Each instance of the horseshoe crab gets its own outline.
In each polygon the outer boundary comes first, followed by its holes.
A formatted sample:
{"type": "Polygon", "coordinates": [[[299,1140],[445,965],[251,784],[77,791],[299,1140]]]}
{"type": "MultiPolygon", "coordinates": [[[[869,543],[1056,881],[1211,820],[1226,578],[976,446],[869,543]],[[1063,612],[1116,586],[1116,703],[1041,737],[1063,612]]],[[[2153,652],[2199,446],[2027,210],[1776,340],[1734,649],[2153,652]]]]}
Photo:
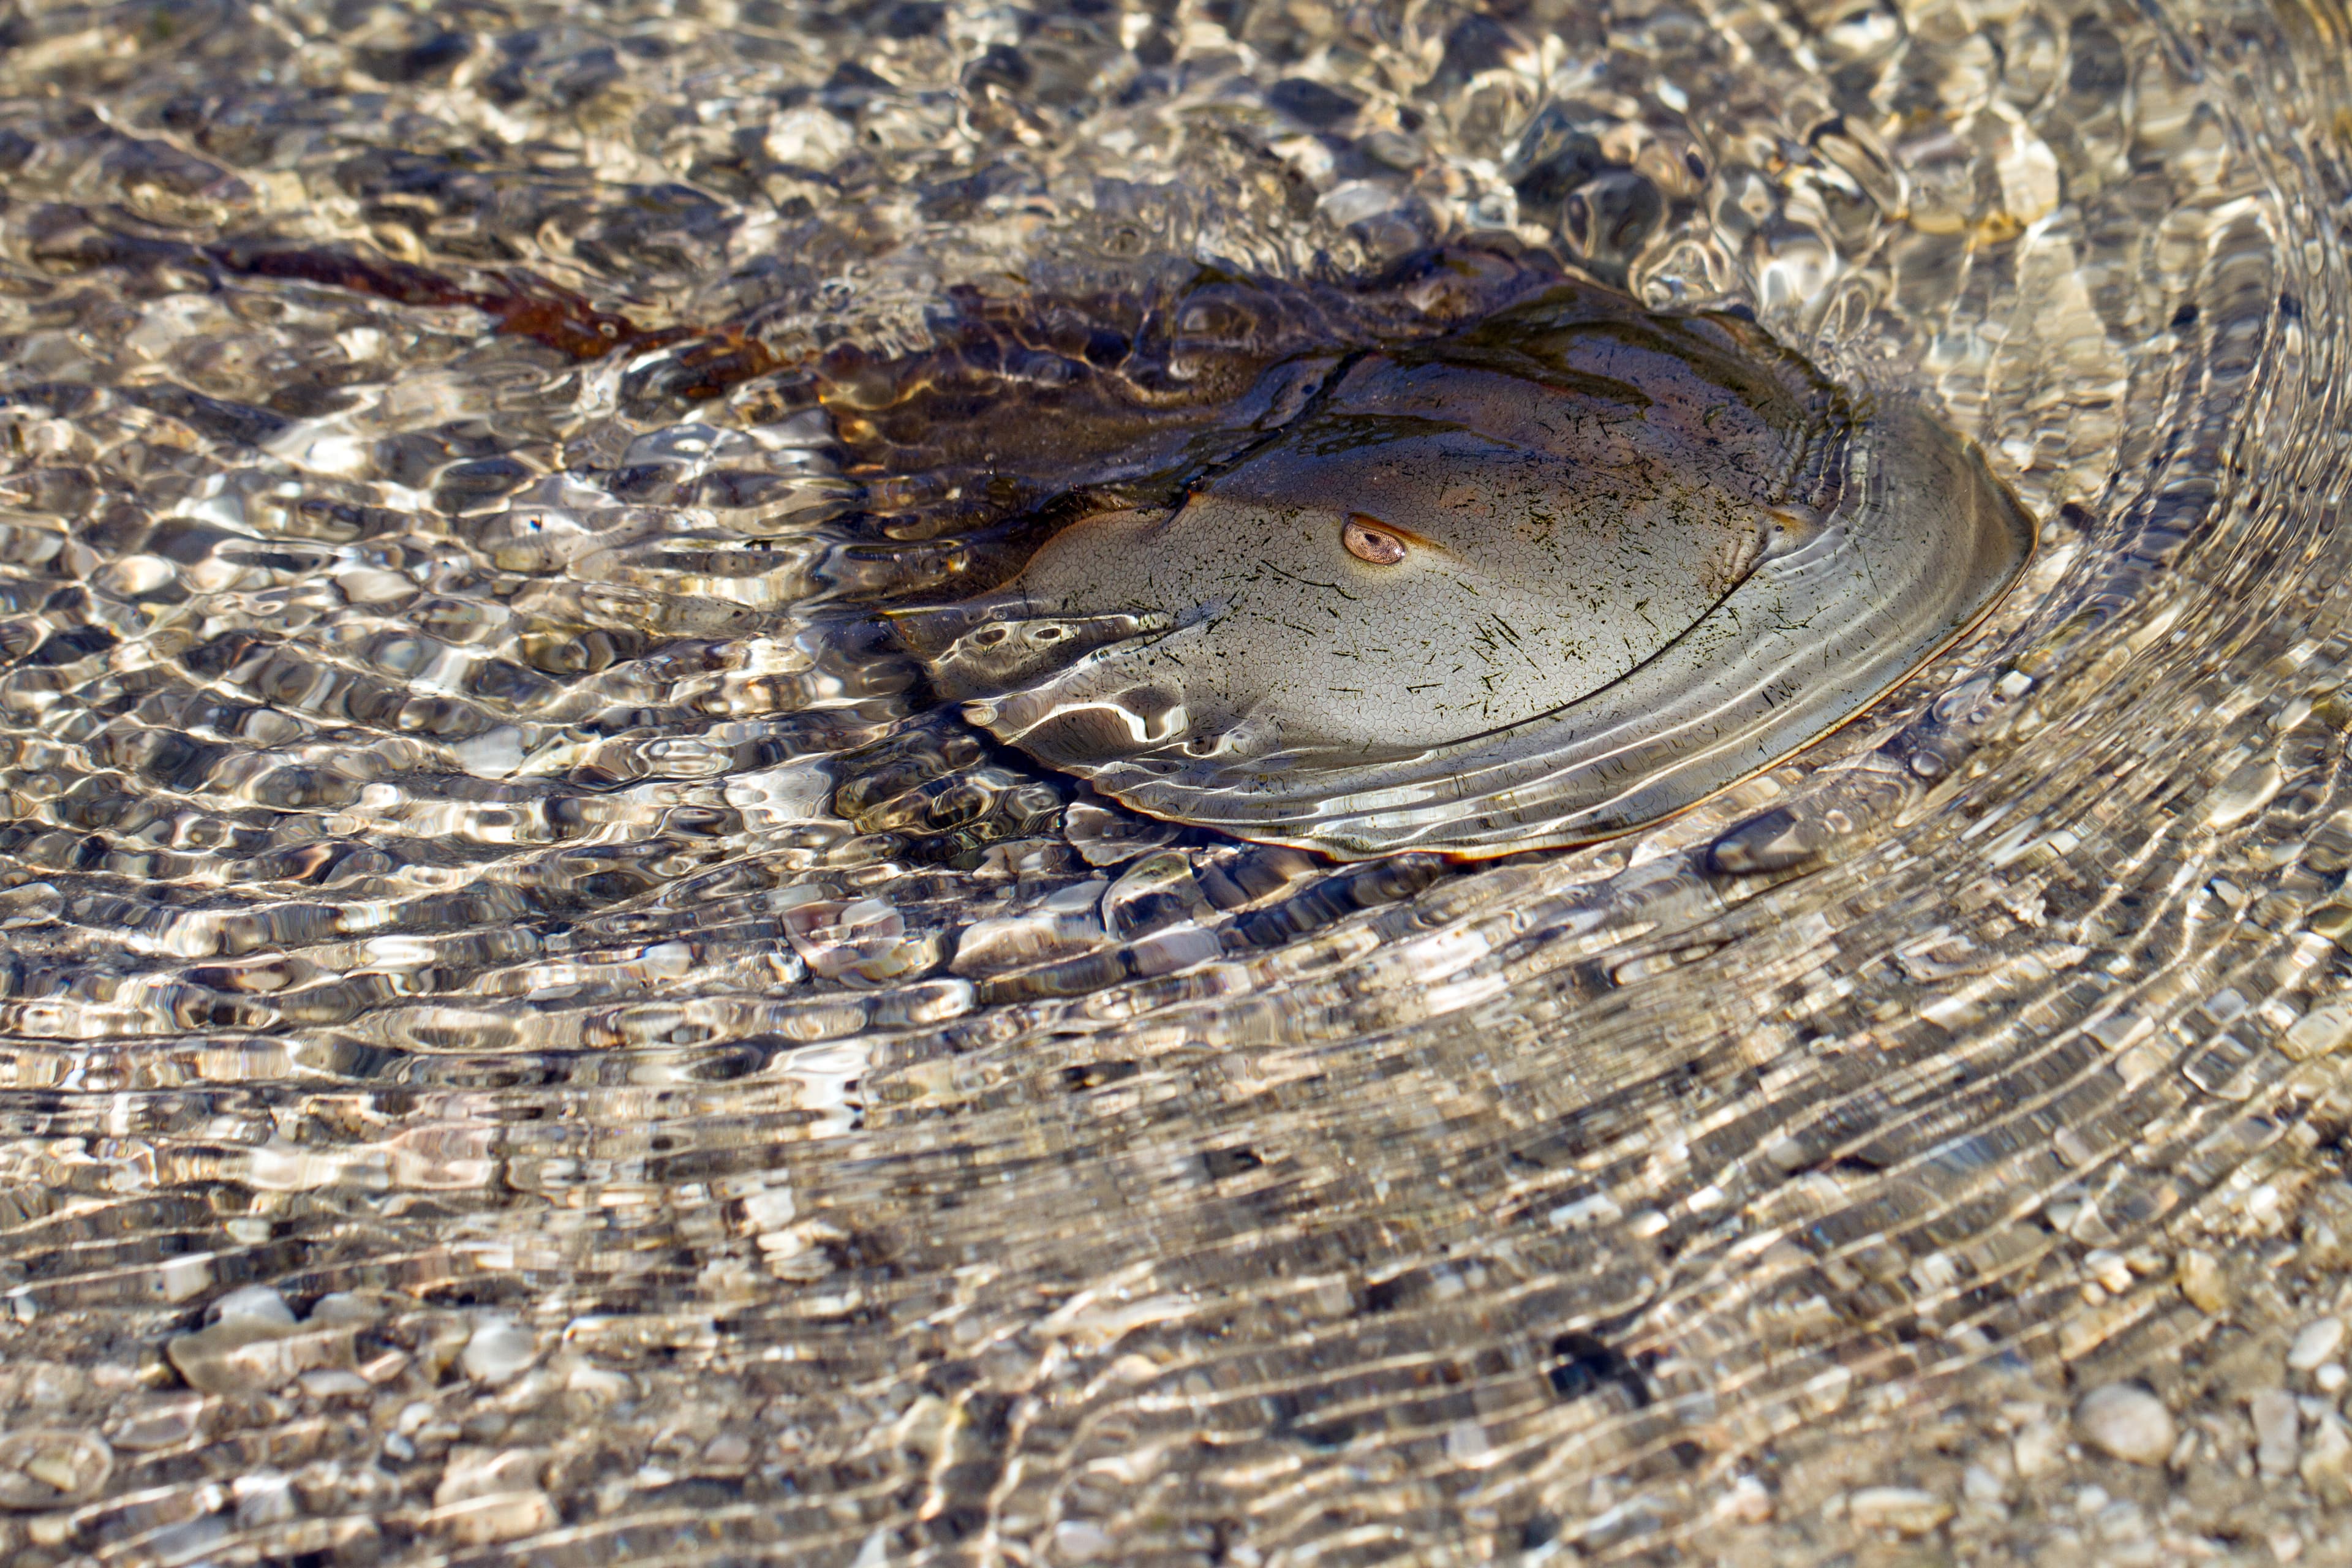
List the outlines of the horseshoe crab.
{"type": "Polygon", "coordinates": [[[1192,477],[1171,504],[1113,507],[1063,528],[994,592],[893,618],[942,694],[999,738],[1148,815],[1354,859],[1417,847],[1475,857],[1601,839],[1665,817],[1790,754],[1853,717],[1977,622],[2021,572],[2035,524],[1969,445],[1903,401],[1847,394],[1742,317],[1653,315],[1623,297],[1570,283],[1435,341],[1331,356],[1303,373],[1310,389],[1290,419],[1192,477]]]}

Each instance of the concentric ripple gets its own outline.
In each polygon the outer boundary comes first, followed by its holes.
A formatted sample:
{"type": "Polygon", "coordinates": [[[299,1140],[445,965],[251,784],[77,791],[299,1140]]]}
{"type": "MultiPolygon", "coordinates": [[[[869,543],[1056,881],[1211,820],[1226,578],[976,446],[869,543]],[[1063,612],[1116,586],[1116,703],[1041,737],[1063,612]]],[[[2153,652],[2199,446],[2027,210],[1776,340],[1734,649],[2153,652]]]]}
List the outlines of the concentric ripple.
{"type": "Polygon", "coordinates": [[[163,2],[12,11],[0,96],[0,1558],[12,1563],[1107,1563],[2343,1560],[2352,1468],[2344,1393],[2352,946],[2346,259],[2351,21],[2333,5],[1324,5],[1314,0],[414,7],[163,2]],[[1739,307],[1840,384],[1915,400],[1969,437],[2044,525],[2032,570],[1989,622],[1822,746],[1638,837],[1467,866],[1408,853],[1349,865],[1153,822],[1039,770],[944,707],[878,612],[964,598],[1017,570],[1076,467],[1139,492],[1255,421],[1263,368],[1334,342],[1433,339],[1551,284],[1566,268],[1666,310],[1739,307]]]}

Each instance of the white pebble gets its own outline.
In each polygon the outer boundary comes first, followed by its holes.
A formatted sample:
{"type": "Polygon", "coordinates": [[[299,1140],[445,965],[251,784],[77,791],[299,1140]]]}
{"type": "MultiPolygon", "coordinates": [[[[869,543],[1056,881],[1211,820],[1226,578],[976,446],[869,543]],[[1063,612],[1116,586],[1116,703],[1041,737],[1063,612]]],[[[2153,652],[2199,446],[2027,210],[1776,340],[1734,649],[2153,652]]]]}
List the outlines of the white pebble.
{"type": "Polygon", "coordinates": [[[1089,1562],[1109,1554],[1117,1547],[1114,1539],[1097,1523],[1080,1521],[1062,1521],[1055,1525],[1054,1534],[1057,1555],[1065,1560],[1075,1563],[1089,1562]]]}
{"type": "Polygon", "coordinates": [[[2162,1465],[2178,1437],[2174,1419],[2161,1400],[2146,1388],[2128,1383],[2112,1383],[2093,1391],[2077,1403],[2074,1413],[2075,1425],[2086,1442],[2113,1457],[2134,1464],[2162,1465]]]}
{"type": "Polygon", "coordinates": [[[299,1387],[308,1395],[320,1399],[363,1394],[369,1392],[371,1385],[362,1378],[350,1371],[333,1368],[322,1368],[302,1373],[297,1379],[299,1387]]]}
{"type": "Polygon", "coordinates": [[[2287,1365],[2295,1372],[2309,1372],[2333,1358],[2344,1341],[2347,1330],[2342,1321],[2332,1317],[2318,1319],[2304,1326],[2296,1334],[2287,1353],[2287,1365]]]}
{"type": "Polygon", "coordinates": [[[2250,1415],[2256,1436],[2258,1467],[2263,1475],[2273,1479],[2294,1472],[2300,1457],[2300,1412],[2295,1398],[2282,1390],[2273,1389],[2255,1393],[2249,1401],[2250,1415]]]}
{"type": "Polygon", "coordinates": [[[1736,1478],[1717,1505],[1717,1515],[1739,1523],[1752,1525],[1769,1522],[1774,1516],[1774,1501],[1770,1493],[1754,1477],[1742,1475],[1736,1478]]]}
{"type": "Polygon", "coordinates": [[[476,1326],[459,1359],[463,1371],[475,1381],[494,1385],[509,1381],[532,1360],[536,1344],[530,1331],[509,1318],[489,1318],[476,1326]]]}
{"type": "Polygon", "coordinates": [[[2053,1423],[2037,1419],[2027,1423],[2012,1438],[2012,1455],[2015,1467],[2021,1475],[2031,1477],[2045,1474],[2056,1468],[2063,1458],[2064,1437],[2053,1423]]]}
{"type": "Polygon", "coordinates": [[[278,1292],[265,1286],[252,1285],[231,1291],[218,1300],[212,1308],[215,1321],[247,1321],[291,1328],[296,1322],[293,1313],[278,1292]]]}
{"type": "Polygon", "coordinates": [[[2118,1252],[2105,1248],[2093,1250],[2083,1259],[2085,1271],[2109,1292],[2117,1296],[2127,1293],[2133,1284],[2133,1276],[2125,1258],[2118,1252]]]}
{"type": "Polygon", "coordinates": [[[2328,1362],[2315,1368],[2314,1373],[2314,1384],[2325,1394],[2333,1394],[2342,1392],[2347,1382],[2347,1371],[2340,1362],[2328,1362]]]}
{"type": "Polygon", "coordinates": [[[1963,1495],[1972,1502],[1999,1503],[2006,1500],[2007,1488],[1999,1476],[1989,1468],[1981,1464],[1969,1464],[1964,1471],[1962,1484],[1963,1495]]]}

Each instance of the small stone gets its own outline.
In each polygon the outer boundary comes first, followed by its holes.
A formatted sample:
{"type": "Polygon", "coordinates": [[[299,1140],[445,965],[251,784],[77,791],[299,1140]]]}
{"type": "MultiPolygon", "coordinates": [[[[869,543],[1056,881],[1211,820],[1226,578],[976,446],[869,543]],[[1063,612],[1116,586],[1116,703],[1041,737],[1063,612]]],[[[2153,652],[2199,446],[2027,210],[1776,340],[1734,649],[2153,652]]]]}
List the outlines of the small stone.
{"type": "Polygon", "coordinates": [[[498,1493],[467,1500],[445,1508],[436,1508],[427,1518],[432,1526],[463,1546],[482,1546],[513,1541],[553,1528],[559,1520],[551,1501],[544,1491],[535,1488],[526,1491],[498,1493]]]}
{"type": "Polygon", "coordinates": [[[2126,1259],[2121,1252],[2098,1247],[2087,1254],[2083,1261],[2085,1271],[2108,1292],[2116,1296],[2126,1294],[2131,1287],[2133,1277],[2126,1259]]]}
{"type": "Polygon", "coordinates": [[[2296,1334],[2287,1352],[2287,1365],[2296,1372],[2310,1372],[2332,1358],[2344,1342],[2347,1329],[2341,1320],[2330,1317],[2315,1320],[2305,1325],[2296,1334]]]}
{"type": "Polygon", "coordinates": [[[194,1437],[198,1433],[205,1404],[201,1397],[181,1394],[138,1408],[127,1415],[113,1435],[113,1447],[122,1449],[142,1452],[175,1447],[194,1437]]]}
{"type": "Polygon", "coordinates": [[[2129,1500],[2117,1500],[2109,1502],[2096,1511],[2092,1521],[2096,1533],[2105,1541],[2120,1543],[2141,1540],[2148,1534],[2148,1524],[2144,1511],[2137,1502],[2129,1500]]]}
{"type": "Polygon", "coordinates": [[[355,1372],[331,1368],[314,1370],[301,1373],[296,1381],[305,1395],[320,1399],[366,1394],[372,1389],[370,1383],[355,1372]]]}
{"type": "Polygon", "coordinates": [[[196,1333],[175,1336],[166,1345],[167,1356],[190,1386],[203,1393],[227,1394],[276,1390],[305,1371],[324,1367],[350,1367],[353,1359],[352,1333],[349,1328],[305,1330],[261,1314],[226,1317],[196,1333]]]}
{"type": "Polygon", "coordinates": [[[333,1292],[320,1298],[313,1305],[307,1320],[312,1325],[350,1324],[355,1327],[372,1326],[382,1320],[384,1310],[374,1301],[352,1292],[333,1292]]]}
{"type": "Polygon", "coordinates": [[[2256,1435],[2258,1468],[2265,1478],[2279,1479],[2294,1472],[2300,1458],[2300,1412],[2295,1398],[2283,1390],[2272,1389],[2255,1393],[2249,1400],[2249,1415],[2256,1435]]]}
{"type": "Polygon", "coordinates": [[[494,1386],[508,1382],[530,1363],[536,1351],[535,1342],[530,1331],[509,1318],[495,1317],[483,1320],[473,1331],[458,1360],[462,1369],[472,1380],[494,1386]]]}
{"type": "Polygon", "coordinates": [[[537,1489],[545,1458],[536,1450],[524,1448],[498,1450],[462,1446],[451,1452],[432,1500],[436,1510],[478,1498],[524,1493],[537,1489]]]}
{"type": "Polygon", "coordinates": [[[2085,1442],[2116,1458],[2140,1465],[2161,1465],[2169,1454],[2178,1435],[2173,1417],[2161,1400],[2142,1385],[2114,1382],[2086,1394],[2074,1408],[2074,1423],[2085,1442]]]}
{"type": "Polygon", "coordinates": [[[2352,1502],[2352,1435],[2341,1418],[2331,1413],[2315,1423],[2308,1437],[2305,1441],[2297,1472],[2315,1497],[2328,1507],[2341,1507],[2352,1502]]]}
{"type": "Polygon", "coordinates": [[[1718,1516],[1738,1523],[1754,1525],[1769,1522],[1775,1515],[1774,1500],[1769,1490],[1753,1476],[1742,1475],[1736,1478],[1716,1506],[1718,1516]]]}
{"type": "Polygon", "coordinates": [[[578,1360],[567,1367],[559,1364],[554,1370],[563,1373],[565,1389],[584,1394],[596,1404],[609,1404],[628,1397],[633,1390],[627,1374],[597,1366],[584,1360],[578,1360]]]}
{"type": "Polygon", "coordinates": [[[2047,1474],[2058,1468],[2063,1457],[2065,1440],[2063,1433],[2052,1422],[2037,1419],[2027,1422],[2012,1439],[2012,1458],[2018,1473],[2022,1476],[2034,1477],[2047,1474]]]}
{"type": "Polygon", "coordinates": [[[238,1528],[249,1530],[284,1522],[297,1516],[299,1510],[289,1477],[276,1470],[261,1470],[239,1477],[232,1483],[231,1492],[236,1502],[236,1516],[238,1528]]]}
{"type": "Polygon", "coordinates": [[[252,1285],[231,1291],[214,1303],[211,1310],[214,1322],[251,1321],[291,1329],[296,1323],[296,1318],[278,1292],[265,1286],[252,1285]]]}
{"type": "Polygon", "coordinates": [[[1066,1562],[1083,1563],[1095,1561],[1109,1554],[1117,1545],[1110,1535],[1096,1523],[1083,1521],[1061,1521],[1055,1526],[1053,1536],[1056,1557],[1066,1562]]]}
{"type": "Polygon", "coordinates": [[[62,1446],[36,1452],[21,1467],[25,1474],[52,1488],[59,1494],[69,1494],[80,1489],[84,1472],[80,1458],[71,1447],[62,1446]]]}
{"type": "Polygon", "coordinates": [[[1970,1501],[1984,1503],[2000,1503],[2007,1501],[2007,1487],[1997,1473],[1984,1464],[1969,1464],[1964,1471],[1962,1480],[1962,1495],[1970,1501]]]}
{"type": "Polygon", "coordinates": [[[1874,1487],[1856,1489],[1849,1495],[1847,1509],[1849,1520],[1858,1531],[1890,1530],[1906,1537],[1929,1533],[1949,1519],[1955,1511],[1953,1505],[1933,1493],[1916,1488],[1898,1487],[1874,1487]]]}
{"type": "Polygon", "coordinates": [[[2227,1282],[2217,1260],[2210,1253],[2191,1248],[2181,1254],[2176,1271],[2176,1282],[2184,1298],[2201,1311],[2213,1315],[2224,1313],[2231,1303],[2227,1282]]]}
{"type": "Polygon", "coordinates": [[[2330,1362],[2322,1364],[2313,1371],[2314,1384],[2324,1394],[2331,1395],[2341,1393],[2352,1377],[2341,1362],[2330,1362]]]}
{"type": "Polygon", "coordinates": [[[62,1511],[36,1514],[25,1521],[26,1535],[37,1547],[59,1548],[72,1541],[79,1530],[72,1514],[62,1511]]]}
{"type": "Polygon", "coordinates": [[[739,1469],[748,1464],[753,1454],[751,1440],[738,1431],[725,1431],[713,1437],[702,1451],[705,1464],[722,1469],[739,1469]]]}
{"type": "Polygon", "coordinates": [[[79,1502],[96,1495],[113,1472],[113,1456],[110,1446],[93,1433],[66,1430],[37,1430],[11,1433],[0,1438],[0,1510],[43,1510],[79,1502]]]}

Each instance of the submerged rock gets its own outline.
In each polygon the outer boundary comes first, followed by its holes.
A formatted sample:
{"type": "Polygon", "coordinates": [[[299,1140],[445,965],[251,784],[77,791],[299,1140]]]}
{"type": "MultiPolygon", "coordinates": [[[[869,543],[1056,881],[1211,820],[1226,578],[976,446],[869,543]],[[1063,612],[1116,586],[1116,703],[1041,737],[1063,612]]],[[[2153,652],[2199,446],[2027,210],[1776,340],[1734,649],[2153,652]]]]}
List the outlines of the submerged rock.
{"type": "Polygon", "coordinates": [[[2163,1402],[2145,1387],[2117,1382],[2096,1388],[2079,1400],[2074,1412],[2075,1424],[2084,1441],[2112,1457],[2137,1465],[2162,1465],[2178,1436],[2174,1419],[2163,1402]]]}
{"type": "Polygon", "coordinates": [[[1887,1486],[1860,1489],[1848,1499],[1849,1518],[1858,1530],[1889,1530],[1903,1536],[1918,1536],[1933,1531],[1954,1514],[1954,1505],[1931,1492],[1912,1487],[1887,1486]]]}
{"type": "Polygon", "coordinates": [[[93,1433],[68,1430],[18,1431],[0,1437],[0,1509],[21,1510],[45,1510],[78,1503],[98,1494],[112,1473],[115,1459],[108,1444],[93,1433]]]}

